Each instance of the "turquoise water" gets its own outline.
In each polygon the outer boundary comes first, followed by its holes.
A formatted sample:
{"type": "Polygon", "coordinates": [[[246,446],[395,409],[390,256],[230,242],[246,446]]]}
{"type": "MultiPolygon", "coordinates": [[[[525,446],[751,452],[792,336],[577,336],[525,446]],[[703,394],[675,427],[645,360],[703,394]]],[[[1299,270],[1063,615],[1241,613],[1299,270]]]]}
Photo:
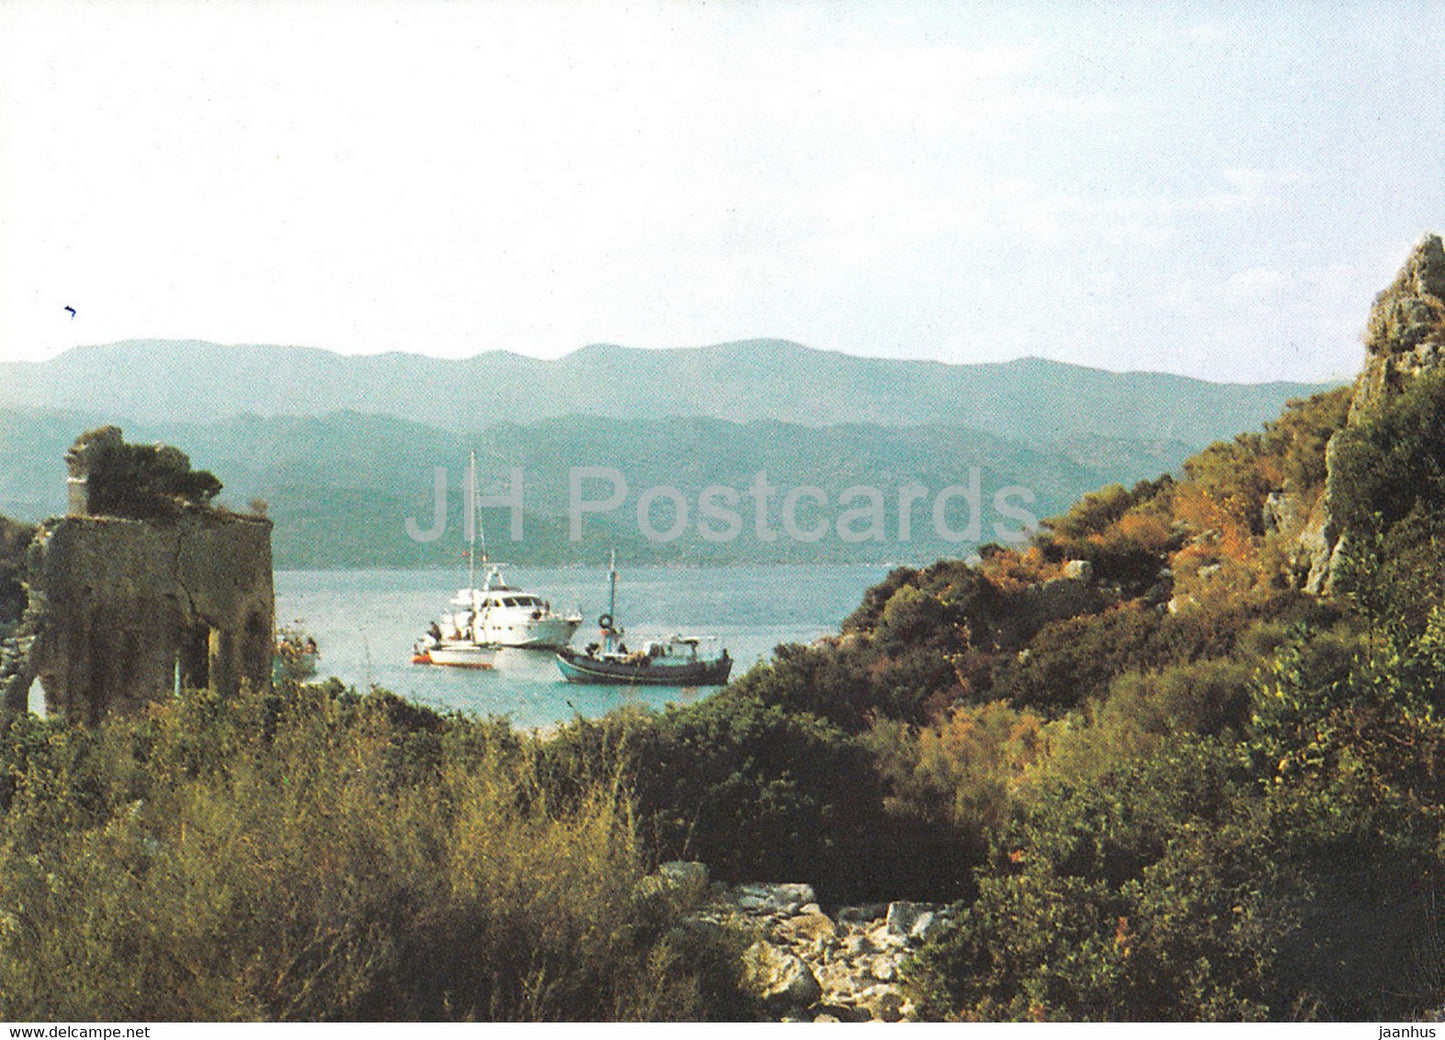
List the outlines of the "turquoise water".
{"type": "MultiPolygon", "coordinates": [[[[622,704],[685,703],[713,692],[709,689],[631,688],[574,684],[563,681],[551,653],[511,650],[500,652],[494,670],[482,672],[410,665],[410,648],[467,578],[454,570],[351,570],[347,571],[279,571],[275,574],[277,622],[299,621],[320,644],[319,676],[334,676],[363,690],[378,685],[422,704],[489,715],[505,715],[519,727],[545,726],[580,715],[594,718],[622,704]]],[[[859,603],[865,590],[885,577],[887,567],[874,565],[822,565],[814,566],[746,566],[711,568],[640,567],[622,572],[618,590],[617,616],[634,645],[677,632],[718,638],[703,648],[710,655],[725,645],[736,662],[733,673],[736,678],[781,643],[811,641],[832,632],[859,603]]],[[[571,568],[507,567],[508,582],[549,599],[556,609],[580,608],[585,620],[573,641],[579,646],[596,637],[595,618],[607,608],[607,573],[571,568]]]]}

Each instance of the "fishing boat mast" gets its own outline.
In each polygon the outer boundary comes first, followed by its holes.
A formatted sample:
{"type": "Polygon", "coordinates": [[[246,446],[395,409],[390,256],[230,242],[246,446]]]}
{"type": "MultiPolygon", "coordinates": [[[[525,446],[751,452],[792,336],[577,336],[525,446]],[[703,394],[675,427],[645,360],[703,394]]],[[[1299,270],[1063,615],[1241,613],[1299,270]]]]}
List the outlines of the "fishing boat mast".
{"type": "Polygon", "coordinates": [[[618,575],[615,564],[615,548],[611,552],[609,578],[610,587],[608,615],[614,619],[615,625],[616,609],[615,600],[618,575]]]}
{"type": "Polygon", "coordinates": [[[609,593],[608,610],[604,616],[607,622],[603,629],[603,648],[605,652],[613,652],[617,649],[619,629],[616,622],[616,593],[618,577],[616,566],[616,552],[614,547],[611,551],[609,570],[609,593]]]}

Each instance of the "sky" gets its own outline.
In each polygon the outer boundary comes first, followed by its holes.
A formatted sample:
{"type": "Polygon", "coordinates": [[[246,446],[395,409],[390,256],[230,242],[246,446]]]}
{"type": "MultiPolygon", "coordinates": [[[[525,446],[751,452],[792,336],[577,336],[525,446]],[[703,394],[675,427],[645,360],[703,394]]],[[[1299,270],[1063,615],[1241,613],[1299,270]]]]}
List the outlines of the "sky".
{"type": "Polygon", "coordinates": [[[1161,370],[1221,381],[1315,380],[1354,373],[1369,306],[1425,232],[1445,232],[1445,0],[1310,2],[739,2],[582,0],[211,2],[0,0],[0,361],[43,360],[76,345],[154,338],[304,345],[353,354],[396,350],[459,358],[494,349],[552,358],[598,341],[654,349],[770,336],[856,355],[976,362],[1037,356],[1119,370],[1161,370]]]}

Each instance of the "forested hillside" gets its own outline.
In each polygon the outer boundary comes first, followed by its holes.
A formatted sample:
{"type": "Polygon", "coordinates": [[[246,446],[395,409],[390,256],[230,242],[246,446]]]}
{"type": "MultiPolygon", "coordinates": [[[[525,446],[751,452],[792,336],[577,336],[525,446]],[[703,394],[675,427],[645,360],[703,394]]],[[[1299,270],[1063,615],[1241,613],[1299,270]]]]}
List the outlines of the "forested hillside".
{"type": "MultiPolygon", "coordinates": [[[[238,417],[202,424],[127,424],[124,433],[134,441],[184,444],[199,463],[226,477],[221,503],[243,511],[259,499],[274,524],[273,547],[278,568],[451,565],[464,545],[462,483],[470,451],[477,451],[479,488],[484,498],[520,500],[521,516],[516,540],[509,508],[484,507],[480,515],[491,546],[515,563],[599,563],[611,548],[633,563],[930,559],[943,554],[965,554],[1000,525],[1017,532],[1021,524],[993,509],[994,494],[1009,486],[1027,488],[1034,517],[1062,508],[1091,487],[1174,468],[1190,451],[1181,441],[1150,442],[1092,435],[1049,446],[1009,440],[961,426],[882,427],[857,423],[823,428],[771,421],[739,423],[709,418],[610,419],[575,417],[451,432],[387,416],[348,412],[319,417],[238,417]],[[570,533],[571,472],[586,467],[607,467],[626,485],[622,501],[613,509],[588,513],[577,540],[570,533]],[[650,538],[638,518],[639,497],[653,487],[676,488],[689,506],[677,538],[650,538]],[[732,538],[709,540],[699,529],[701,492],[708,487],[726,487],[739,494],[738,513],[749,517],[732,538]],[[861,539],[845,540],[835,534],[847,488],[876,488],[882,504],[882,524],[861,539]],[[947,517],[948,531],[969,535],[962,542],[942,536],[931,516],[931,503],[947,487],[967,487],[978,473],[978,534],[969,533],[973,509],[961,500],[947,517]],[[817,540],[790,537],[781,528],[783,498],[796,487],[817,487],[828,500],[821,506],[806,501],[795,517],[798,529],[812,530],[822,523],[829,535],[817,540]],[[409,537],[406,519],[427,530],[434,524],[434,470],[448,471],[447,533],[431,542],[409,537]],[[765,512],[776,538],[770,542],[758,538],[748,488],[761,472],[776,489],[765,512]],[[928,490],[907,533],[900,531],[899,494],[909,484],[928,490]]],[[[0,410],[0,440],[8,466],[0,470],[0,513],[34,522],[65,511],[64,452],[79,431],[105,424],[101,413],[39,413],[0,410]]],[[[666,533],[678,519],[665,500],[648,514],[649,530],[666,533]]],[[[598,481],[581,488],[588,501],[606,499],[614,485],[598,481]]]]}

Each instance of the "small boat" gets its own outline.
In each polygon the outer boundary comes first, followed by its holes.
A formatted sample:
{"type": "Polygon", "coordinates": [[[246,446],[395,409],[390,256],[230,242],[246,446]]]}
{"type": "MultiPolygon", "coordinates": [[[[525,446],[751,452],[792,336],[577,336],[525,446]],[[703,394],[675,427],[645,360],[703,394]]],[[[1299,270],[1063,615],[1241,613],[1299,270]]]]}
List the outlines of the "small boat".
{"type": "Polygon", "coordinates": [[[557,666],[568,681],[583,683],[672,686],[686,687],[723,685],[728,678],[733,663],[725,648],[716,658],[703,658],[698,655],[699,638],[674,636],[665,640],[650,642],[635,652],[592,650],[581,651],[568,647],[557,651],[557,666]]]}
{"type": "Polygon", "coordinates": [[[689,687],[723,685],[727,680],[733,663],[725,647],[717,657],[700,657],[698,649],[702,641],[699,637],[674,635],[662,640],[651,641],[631,652],[623,640],[624,630],[615,623],[617,574],[614,555],[610,570],[609,611],[598,618],[601,638],[581,651],[571,647],[560,648],[555,656],[559,669],[568,682],[689,687]]]}
{"type": "Polygon", "coordinates": [[[468,639],[431,641],[421,641],[414,647],[411,659],[412,664],[433,665],[479,669],[490,669],[494,667],[497,648],[478,644],[468,639]]]}
{"type": "Polygon", "coordinates": [[[291,624],[278,627],[273,658],[273,680],[289,679],[294,680],[308,679],[315,675],[320,654],[315,639],[305,632],[299,619],[291,624]]]}

